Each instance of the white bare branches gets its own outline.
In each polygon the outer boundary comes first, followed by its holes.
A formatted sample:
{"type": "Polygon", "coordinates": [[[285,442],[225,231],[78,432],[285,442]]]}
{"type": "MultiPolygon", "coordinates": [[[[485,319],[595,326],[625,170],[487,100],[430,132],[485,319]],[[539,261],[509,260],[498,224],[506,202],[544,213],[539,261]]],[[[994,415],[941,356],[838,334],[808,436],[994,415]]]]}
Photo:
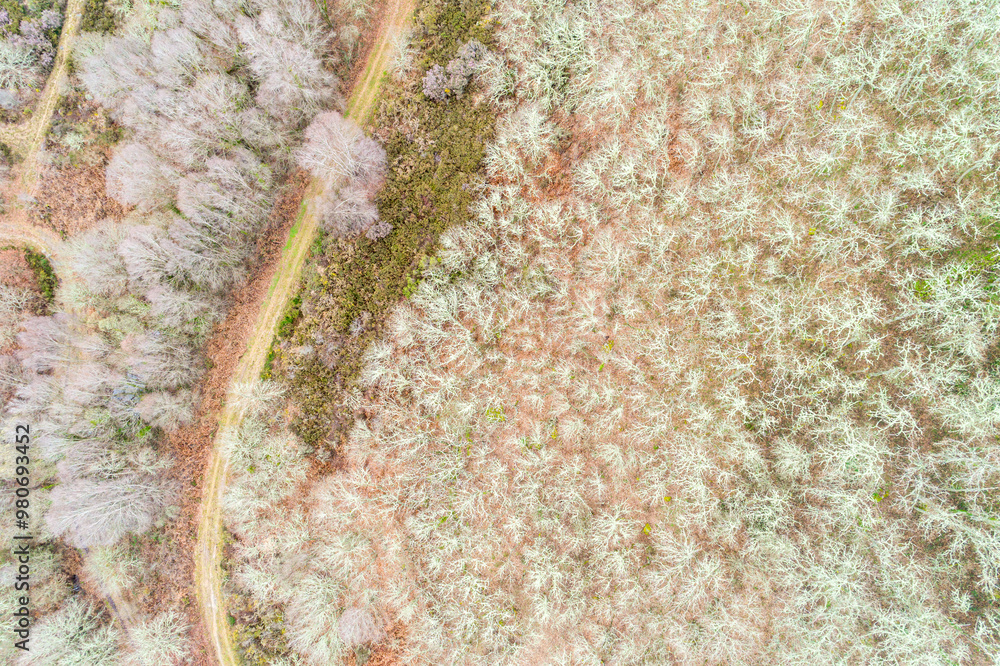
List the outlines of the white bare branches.
{"type": "Polygon", "coordinates": [[[90,605],[75,599],[70,599],[57,612],[45,617],[32,636],[32,650],[24,654],[18,663],[28,665],[39,665],[57,663],[82,666],[86,664],[113,663],[119,650],[120,633],[115,627],[101,623],[98,612],[90,605]]]}
{"type": "Polygon", "coordinates": [[[117,479],[104,481],[81,478],[60,484],[52,491],[52,506],[46,514],[46,521],[52,532],[63,537],[74,546],[111,545],[126,534],[145,532],[162,513],[174,494],[167,482],[150,477],[125,475],[117,479]]]}
{"type": "Polygon", "coordinates": [[[385,632],[369,609],[352,607],[345,610],[338,621],[338,631],[341,641],[349,647],[362,646],[381,641],[385,636],[385,632]]]}
{"type": "Polygon", "coordinates": [[[333,111],[317,115],[305,132],[306,141],[296,154],[299,165],[307,169],[324,184],[325,192],[319,203],[319,214],[323,219],[325,230],[337,236],[354,236],[366,232],[372,241],[385,236],[391,231],[391,224],[379,222],[378,211],[370,199],[383,183],[386,169],[386,152],[378,143],[364,135],[354,123],[333,111]]]}
{"type": "Polygon", "coordinates": [[[334,99],[335,79],[324,67],[320,56],[328,36],[322,28],[323,22],[318,15],[315,4],[302,0],[294,0],[289,3],[264,3],[260,13],[253,18],[241,17],[237,22],[238,33],[249,58],[249,67],[260,81],[257,100],[261,107],[283,122],[293,126],[308,118],[321,108],[330,104],[334,99]]]}
{"type": "Polygon", "coordinates": [[[106,185],[108,193],[126,207],[138,206],[147,211],[166,205],[173,200],[178,172],[169,164],[144,145],[139,143],[131,143],[117,148],[106,170],[106,185]]]}
{"type": "Polygon", "coordinates": [[[352,121],[335,112],[325,112],[316,116],[305,132],[305,143],[296,154],[298,163],[329,186],[335,186],[343,179],[359,179],[364,187],[379,182],[384,173],[385,152],[371,139],[364,136],[360,128],[352,121]]]}

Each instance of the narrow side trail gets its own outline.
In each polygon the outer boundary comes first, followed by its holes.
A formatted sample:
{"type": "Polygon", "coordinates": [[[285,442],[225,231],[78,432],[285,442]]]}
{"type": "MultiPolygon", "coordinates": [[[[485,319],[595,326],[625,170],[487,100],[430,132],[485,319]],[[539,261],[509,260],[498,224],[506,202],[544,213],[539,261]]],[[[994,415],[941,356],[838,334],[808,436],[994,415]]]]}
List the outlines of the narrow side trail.
{"type": "Polygon", "coordinates": [[[50,121],[68,77],[68,66],[70,52],[80,29],[86,0],[70,0],[67,4],[54,63],[41,96],[32,111],[32,117],[19,124],[0,124],[0,139],[24,159],[22,173],[27,189],[33,189],[37,176],[37,154],[48,129],[50,121]]]}
{"type": "Polygon", "coordinates": [[[52,230],[32,225],[28,219],[23,199],[33,198],[37,188],[39,172],[38,154],[42,147],[54,112],[68,80],[69,56],[80,29],[85,0],[68,0],[53,68],[48,77],[41,96],[37,102],[29,119],[17,125],[0,125],[0,139],[24,160],[17,167],[15,180],[8,185],[8,212],[0,221],[0,243],[27,245],[47,255],[58,275],[63,267],[63,248],[61,238],[52,230]]]}
{"type": "MultiPolygon", "coordinates": [[[[24,190],[30,193],[34,192],[38,176],[38,154],[49,128],[52,116],[68,80],[70,54],[80,29],[86,0],[69,0],[66,8],[54,65],[48,77],[41,97],[33,111],[33,117],[23,126],[16,128],[15,133],[20,133],[25,151],[20,176],[24,190]]],[[[17,150],[13,145],[12,149],[17,150]]]]}
{"type": "Polygon", "coordinates": [[[50,229],[25,223],[20,224],[8,218],[0,218],[0,247],[8,245],[21,245],[26,246],[45,255],[50,261],[57,275],[63,276],[67,261],[65,256],[67,247],[59,235],[50,229]]]}
{"type": "MultiPolygon", "coordinates": [[[[228,399],[219,412],[219,425],[203,481],[203,491],[195,554],[195,582],[204,625],[218,663],[227,666],[238,664],[221,587],[221,567],[223,547],[221,502],[224,492],[230,463],[219,436],[225,429],[239,424],[244,415],[228,399]]],[[[299,277],[318,227],[315,203],[320,188],[314,182],[306,191],[299,217],[291,230],[269,290],[260,306],[258,316],[247,341],[247,347],[240,359],[231,379],[231,384],[258,381],[279,320],[297,287],[299,277]]],[[[379,25],[379,33],[368,55],[364,72],[353,89],[347,105],[347,115],[361,123],[372,112],[379,83],[388,64],[394,42],[402,35],[414,7],[415,0],[389,0],[379,25]]]]}

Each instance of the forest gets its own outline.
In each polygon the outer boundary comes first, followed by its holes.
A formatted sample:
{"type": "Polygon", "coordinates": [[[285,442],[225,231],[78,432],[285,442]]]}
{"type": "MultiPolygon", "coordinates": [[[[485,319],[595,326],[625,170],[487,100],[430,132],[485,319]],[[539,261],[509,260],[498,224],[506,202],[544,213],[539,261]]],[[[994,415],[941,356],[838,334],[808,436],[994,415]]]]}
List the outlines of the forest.
{"type": "MultiPolygon", "coordinates": [[[[273,215],[299,160],[298,147],[322,128],[349,143],[358,131],[345,121],[329,126],[341,104],[338,74],[349,70],[365,15],[358,8],[342,7],[325,15],[309,0],[298,3],[134,3],[111,12],[118,21],[110,31],[82,33],[72,52],[73,85],[108,114],[121,139],[105,148],[104,189],[124,212],[121,219],[102,219],[83,232],[61,239],[58,286],[15,274],[3,286],[3,380],[5,431],[16,423],[30,423],[35,433],[35,519],[37,577],[42,581],[34,649],[20,658],[25,663],[110,663],[114,654],[122,663],[161,664],[198,658],[190,637],[191,595],[171,600],[149,599],[174,572],[163,558],[171,523],[180,516],[187,471],[176,459],[172,433],[193,422],[202,378],[211,365],[204,348],[249,273],[263,233],[282,222],[273,215]],[[68,570],[92,582],[83,601],[66,579],[68,570]],[[130,611],[109,613],[105,606],[123,593],[130,611]]],[[[12,510],[15,496],[8,481],[3,497],[4,511],[12,510]]],[[[37,56],[30,71],[42,73],[51,60],[37,56]]],[[[4,584],[5,601],[13,603],[14,587],[4,584]]],[[[17,35],[4,42],[24,51],[17,35]]],[[[20,35],[32,28],[25,12],[20,35]]],[[[2,529],[9,542],[14,525],[9,522],[2,529]]],[[[23,263],[36,255],[24,250],[23,263]]]]}
{"type": "MultiPolygon", "coordinates": [[[[771,2],[422,0],[370,4],[360,0],[68,0],[0,0],[0,153],[0,394],[5,444],[19,423],[32,426],[33,650],[0,644],[2,659],[17,664],[982,664],[1000,660],[1000,449],[1000,187],[1000,6],[993,0],[771,2]],[[50,193],[71,192],[103,211],[86,222],[50,193]]],[[[14,454],[1,460],[0,508],[15,515],[14,454]]],[[[16,608],[14,557],[0,555],[0,606],[16,608]]],[[[0,539],[13,544],[15,521],[2,519],[0,539]]]]}

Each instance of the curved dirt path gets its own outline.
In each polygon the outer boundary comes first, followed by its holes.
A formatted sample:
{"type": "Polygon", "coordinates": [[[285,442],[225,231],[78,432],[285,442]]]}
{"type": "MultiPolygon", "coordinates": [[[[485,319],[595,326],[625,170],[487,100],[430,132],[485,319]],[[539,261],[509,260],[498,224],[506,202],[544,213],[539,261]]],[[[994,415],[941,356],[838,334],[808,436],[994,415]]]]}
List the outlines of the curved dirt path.
{"type": "MultiPolygon", "coordinates": [[[[238,664],[221,587],[221,565],[223,548],[221,503],[229,467],[229,460],[221,446],[220,435],[226,428],[238,425],[244,415],[228,399],[219,416],[219,427],[213,443],[213,450],[203,479],[203,495],[195,554],[195,583],[205,629],[210,637],[218,663],[227,666],[238,664]]],[[[303,207],[284,248],[279,266],[253,328],[245,351],[241,357],[231,379],[231,383],[258,381],[280,317],[297,289],[299,276],[318,227],[314,204],[320,189],[314,182],[305,193],[303,207]]],[[[372,111],[379,83],[388,63],[394,40],[402,34],[414,8],[415,0],[390,0],[380,23],[378,37],[368,56],[366,67],[347,104],[347,115],[362,123],[372,111]]]]}
{"type": "Polygon", "coordinates": [[[69,0],[67,4],[53,68],[48,77],[41,96],[32,110],[32,117],[17,125],[0,125],[0,140],[25,159],[20,166],[21,189],[29,194],[33,193],[38,177],[38,153],[44,141],[53,114],[68,79],[69,55],[80,28],[86,0],[69,0]]]}
{"type": "Polygon", "coordinates": [[[28,224],[19,224],[15,221],[7,219],[0,219],[0,246],[9,245],[18,245],[27,246],[34,250],[43,254],[49,259],[57,275],[62,275],[62,271],[67,267],[66,248],[65,244],[58,234],[50,229],[28,224]]]}

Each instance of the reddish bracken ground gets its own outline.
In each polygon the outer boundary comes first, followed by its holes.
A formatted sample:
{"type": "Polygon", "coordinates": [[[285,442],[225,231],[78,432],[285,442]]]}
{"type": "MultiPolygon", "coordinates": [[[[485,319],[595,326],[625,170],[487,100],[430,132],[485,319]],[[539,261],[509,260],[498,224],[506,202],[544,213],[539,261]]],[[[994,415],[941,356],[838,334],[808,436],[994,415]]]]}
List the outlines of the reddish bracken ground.
{"type": "Polygon", "coordinates": [[[29,208],[29,216],[33,224],[50,228],[65,237],[75,235],[88,229],[101,220],[109,218],[117,221],[121,220],[126,211],[121,205],[107,195],[105,188],[104,165],[58,168],[51,166],[45,167],[40,174],[36,202],[29,208]]]}
{"type": "Polygon", "coordinates": [[[21,249],[14,248],[0,250],[0,283],[11,287],[37,290],[37,285],[34,274],[27,262],[21,249]]]}

